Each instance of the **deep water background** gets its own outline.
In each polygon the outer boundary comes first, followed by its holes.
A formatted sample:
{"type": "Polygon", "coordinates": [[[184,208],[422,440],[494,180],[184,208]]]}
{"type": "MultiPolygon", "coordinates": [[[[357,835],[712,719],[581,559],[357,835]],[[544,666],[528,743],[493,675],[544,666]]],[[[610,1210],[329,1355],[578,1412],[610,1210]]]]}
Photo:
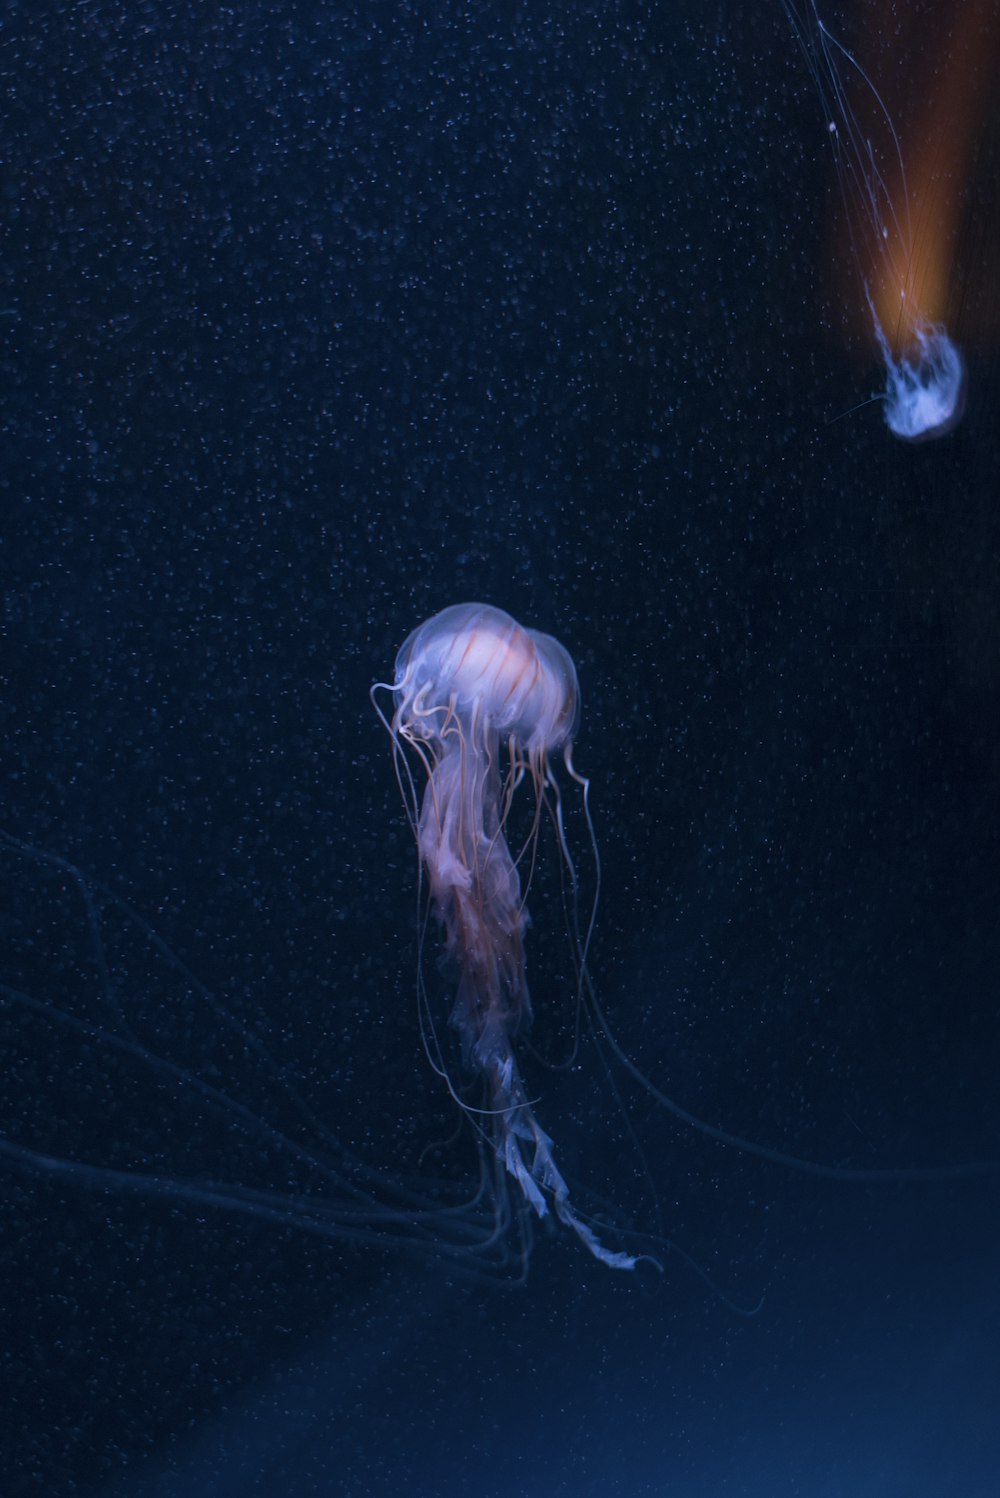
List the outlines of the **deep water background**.
{"type": "Polygon", "coordinates": [[[470,1277],[462,1258],[365,1245],[92,1182],[50,1161],[155,1168],[176,1184],[208,1172],[302,1202],[302,1180],[277,1178],[256,1133],[205,1118],[201,1093],[130,1064],[108,1039],[115,1025],[282,1127],[284,1102],[250,1055],[260,1041],[335,1135],[386,1178],[473,1179],[476,1158],[422,1052],[416,1009],[415,854],[369,691],[414,625],[450,602],[485,599],[562,639],[577,661],[585,710],[575,759],[590,779],[604,878],[591,966],[614,1034],[662,1090],[702,1118],[776,1149],[850,1168],[998,1161],[1000,619],[996,326],[996,119],[985,121],[962,245],[958,335],[969,355],[969,409],[954,436],[909,448],[888,437],[875,404],[843,414],[878,387],[878,370],[829,289],[830,163],[814,96],[778,4],[535,5],[8,2],[0,25],[3,227],[0,377],[4,688],[0,870],[0,1130],[26,1153],[0,1162],[0,1491],[19,1494],[604,1495],[994,1495],[999,1464],[998,1176],[870,1185],[805,1177],[710,1143],[620,1078],[626,1125],[590,1044],[573,1072],[550,1072],[572,1026],[571,977],[552,862],[533,891],[529,962],[539,1030],[527,1082],[579,1201],[632,1244],[670,1239],[722,1293],[659,1242],[664,1274],[612,1275],[563,1233],[538,1232],[525,1285],[470,1277]]]}

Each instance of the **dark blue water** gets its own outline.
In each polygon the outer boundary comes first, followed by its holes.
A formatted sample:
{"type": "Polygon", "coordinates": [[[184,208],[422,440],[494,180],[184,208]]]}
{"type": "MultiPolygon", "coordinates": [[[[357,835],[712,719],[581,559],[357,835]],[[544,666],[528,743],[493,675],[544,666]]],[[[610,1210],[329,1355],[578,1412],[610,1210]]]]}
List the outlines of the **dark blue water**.
{"type": "MultiPolygon", "coordinates": [[[[2,560],[6,617],[2,738],[0,1170],[0,1488],[5,1495],[659,1495],[993,1495],[1000,1465],[996,1174],[857,1183],[846,1172],[998,1161],[1000,614],[994,181],[999,122],[987,119],[966,200],[956,332],[970,366],[967,416],[947,440],[908,448],[887,435],[876,404],[837,418],[880,386],[876,362],[831,286],[831,164],[811,87],[778,5],[562,6],[60,4],[8,3],[3,25],[2,560]],[[401,1200],[433,1210],[467,1199],[479,1177],[475,1143],[425,1058],[418,1025],[416,855],[369,690],[421,619],[464,599],[485,599],[561,639],[577,661],[584,706],[575,762],[589,777],[603,872],[591,974],[614,1036],[664,1093],[704,1120],[773,1149],[844,1168],[844,1180],[809,1177],[722,1146],[681,1125],[588,1042],[566,1071],[575,989],[551,843],[530,898],[529,973],[537,1019],[525,1080],[580,1205],[614,1246],[657,1255],[663,1269],[613,1274],[564,1232],[512,1228],[491,1254],[462,1249],[490,1206],[417,1234],[401,1200]]],[[[430,929],[424,970],[443,1025],[449,1002],[430,929]]],[[[569,820],[587,893],[595,884],[578,811],[569,820]]]]}

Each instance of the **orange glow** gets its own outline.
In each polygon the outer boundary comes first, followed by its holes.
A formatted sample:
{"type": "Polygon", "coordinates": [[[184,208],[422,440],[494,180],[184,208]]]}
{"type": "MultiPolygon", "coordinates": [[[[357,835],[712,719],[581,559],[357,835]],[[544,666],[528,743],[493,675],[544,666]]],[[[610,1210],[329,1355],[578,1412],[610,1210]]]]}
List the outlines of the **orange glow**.
{"type": "MultiPolygon", "coordinates": [[[[993,94],[1000,29],[994,0],[965,0],[964,4],[940,6],[944,24],[939,28],[912,25],[908,43],[943,59],[917,98],[908,101],[918,112],[900,142],[902,159],[886,179],[889,200],[896,212],[899,229],[871,247],[872,261],[866,272],[874,309],[896,357],[912,348],[919,323],[953,323],[955,312],[955,260],[967,189],[972,173],[975,150],[993,94]]],[[[892,108],[894,118],[901,119],[908,110],[892,108]]]]}

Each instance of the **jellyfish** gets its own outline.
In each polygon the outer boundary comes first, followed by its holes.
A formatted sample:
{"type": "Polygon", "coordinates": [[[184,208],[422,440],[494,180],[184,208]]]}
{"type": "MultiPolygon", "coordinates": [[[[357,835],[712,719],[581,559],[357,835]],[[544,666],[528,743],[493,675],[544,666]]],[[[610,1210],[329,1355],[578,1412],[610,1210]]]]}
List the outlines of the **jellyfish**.
{"type": "Polygon", "coordinates": [[[511,1178],[527,1206],[541,1219],[551,1211],[601,1263],[616,1269],[633,1269],[637,1257],[608,1249],[574,1206],[554,1154],[552,1140],[540,1124],[521,1077],[516,1046],[532,1019],[524,950],[528,918],[519,870],[507,840],[508,817],[516,791],[526,780],[534,792],[535,812],[527,856],[532,861],[544,804],[553,807],[560,845],[573,873],[562,831],[561,801],[551,757],[560,751],[567,772],[587,793],[587,783],[573,768],[572,747],[579,716],[579,689],[573,661],[563,646],[549,635],[523,627],[499,608],[473,603],[452,606],[432,617],[409,636],[397,656],[390,729],[395,745],[411,746],[427,779],[413,817],[418,851],[455,985],[451,1022],[459,1034],[465,1065],[481,1081],[484,1103],[469,1113],[500,1166],[500,1181],[511,1178]]]}
{"type": "Polygon", "coordinates": [[[855,55],[837,40],[820,19],[814,0],[784,0],[784,7],[820,97],[849,227],[853,260],[862,285],[876,347],[885,372],[883,411],[888,430],[904,441],[917,442],[945,435],[959,423],[965,407],[965,363],[944,322],[956,209],[947,181],[948,147],[956,161],[963,160],[966,112],[953,109],[934,134],[944,161],[919,171],[920,238],[915,239],[911,204],[914,200],[897,131],[884,99],[855,55]],[[852,75],[861,87],[856,101],[845,77],[852,75]]]}

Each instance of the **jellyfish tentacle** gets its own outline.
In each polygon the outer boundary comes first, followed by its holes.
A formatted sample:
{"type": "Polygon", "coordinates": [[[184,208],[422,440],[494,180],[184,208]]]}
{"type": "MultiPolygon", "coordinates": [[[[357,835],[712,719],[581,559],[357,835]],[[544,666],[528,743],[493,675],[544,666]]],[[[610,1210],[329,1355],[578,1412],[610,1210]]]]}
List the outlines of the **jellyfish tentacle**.
{"type": "Polygon", "coordinates": [[[495,1056],[491,1068],[496,1121],[496,1156],[516,1181],[525,1199],[541,1220],[547,1216],[549,1200],[558,1219],[575,1234],[594,1257],[611,1268],[632,1270],[639,1261],[637,1256],[606,1248],[596,1233],[572,1205],[568,1186],[555,1161],[552,1139],[541,1127],[526,1095],[513,1052],[508,1045],[504,1054],[495,1056]],[[531,1152],[530,1160],[525,1157],[526,1146],[531,1152]]]}

